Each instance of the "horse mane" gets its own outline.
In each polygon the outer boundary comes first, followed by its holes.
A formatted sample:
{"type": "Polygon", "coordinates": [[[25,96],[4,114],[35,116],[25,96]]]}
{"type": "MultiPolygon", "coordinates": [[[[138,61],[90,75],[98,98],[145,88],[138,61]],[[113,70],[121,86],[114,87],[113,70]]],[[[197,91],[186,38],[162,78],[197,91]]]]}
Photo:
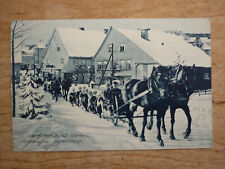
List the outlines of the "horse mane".
{"type": "Polygon", "coordinates": [[[154,65],[153,68],[153,69],[151,74],[147,81],[148,90],[152,92],[154,87],[154,90],[159,91],[158,85],[155,80],[155,72],[157,71],[157,67],[156,69],[154,65]]]}

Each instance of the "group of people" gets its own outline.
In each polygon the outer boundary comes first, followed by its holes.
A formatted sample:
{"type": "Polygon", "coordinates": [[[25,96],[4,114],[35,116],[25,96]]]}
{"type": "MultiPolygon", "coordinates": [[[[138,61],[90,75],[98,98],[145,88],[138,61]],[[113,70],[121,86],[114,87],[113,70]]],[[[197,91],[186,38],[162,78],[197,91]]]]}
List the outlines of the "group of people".
{"type": "Polygon", "coordinates": [[[108,83],[107,82],[106,87],[103,91],[94,89],[92,85],[90,85],[89,89],[87,86],[79,87],[77,91],[74,89],[72,89],[69,95],[69,100],[73,107],[75,104],[76,106],[81,107],[85,109],[85,111],[91,112],[94,114],[98,114],[101,118],[103,110],[109,111],[111,116],[113,116],[115,112],[115,110],[123,104],[122,93],[121,95],[121,90],[119,87],[119,82],[117,81],[113,81],[112,84],[108,83]]]}
{"type": "Polygon", "coordinates": [[[72,83],[71,79],[67,78],[66,78],[62,81],[61,82],[60,78],[54,77],[52,81],[51,81],[49,85],[48,84],[44,84],[44,89],[47,90],[52,94],[52,98],[56,101],[58,101],[58,98],[60,95],[64,97],[63,98],[67,100],[68,96],[68,93],[72,83]]]}

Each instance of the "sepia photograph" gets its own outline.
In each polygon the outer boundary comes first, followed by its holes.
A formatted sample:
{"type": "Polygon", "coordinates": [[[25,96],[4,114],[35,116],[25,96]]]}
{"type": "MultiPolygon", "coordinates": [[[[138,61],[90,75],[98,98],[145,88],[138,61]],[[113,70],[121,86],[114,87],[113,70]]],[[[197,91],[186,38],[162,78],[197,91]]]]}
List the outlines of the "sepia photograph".
{"type": "Polygon", "coordinates": [[[163,149],[212,148],[212,97],[211,74],[211,45],[210,20],[205,18],[159,19],[90,19],[68,20],[19,20],[11,22],[11,45],[12,107],[13,151],[79,151],[102,150],[138,150],[163,149]]]}

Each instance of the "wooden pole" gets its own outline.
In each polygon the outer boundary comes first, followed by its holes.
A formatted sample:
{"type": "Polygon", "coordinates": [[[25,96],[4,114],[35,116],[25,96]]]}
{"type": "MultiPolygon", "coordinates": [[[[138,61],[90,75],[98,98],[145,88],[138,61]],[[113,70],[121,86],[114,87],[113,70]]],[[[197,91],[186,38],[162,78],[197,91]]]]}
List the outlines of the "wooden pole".
{"type": "Polygon", "coordinates": [[[112,84],[114,77],[114,62],[113,49],[113,42],[111,45],[112,49],[111,58],[112,56],[112,60],[111,64],[112,62],[112,67],[111,80],[111,84],[112,84]]]}
{"type": "Polygon", "coordinates": [[[112,56],[112,54],[111,54],[107,62],[105,69],[102,74],[102,75],[99,85],[100,86],[104,78],[105,73],[107,68],[112,56]]]}

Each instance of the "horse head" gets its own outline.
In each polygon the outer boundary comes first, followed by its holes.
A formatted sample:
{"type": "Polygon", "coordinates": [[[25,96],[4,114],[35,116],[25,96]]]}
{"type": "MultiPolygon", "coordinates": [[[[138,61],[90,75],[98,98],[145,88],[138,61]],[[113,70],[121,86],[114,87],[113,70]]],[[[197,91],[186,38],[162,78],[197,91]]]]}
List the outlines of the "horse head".
{"type": "Polygon", "coordinates": [[[169,77],[169,73],[168,69],[170,68],[163,66],[159,66],[157,67],[153,67],[152,73],[150,77],[150,78],[152,81],[152,89],[158,92],[161,99],[166,99],[168,95],[168,87],[169,77]]]}
{"type": "Polygon", "coordinates": [[[196,68],[194,64],[193,66],[189,67],[184,67],[183,80],[183,82],[186,88],[188,96],[189,96],[193,93],[194,89],[194,84],[196,76],[195,69],[196,71],[196,68]]]}
{"type": "Polygon", "coordinates": [[[170,67],[169,78],[169,84],[173,86],[180,85],[180,84],[184,85],[186,91],[184,92],[188,95],[186,96],[190,96],[193,92],[193,90],[194,82],[193,84],[195,77],[195,65],[191,66],[183,66],[179,64],[180,65],[172,66],[170,67]]]}

